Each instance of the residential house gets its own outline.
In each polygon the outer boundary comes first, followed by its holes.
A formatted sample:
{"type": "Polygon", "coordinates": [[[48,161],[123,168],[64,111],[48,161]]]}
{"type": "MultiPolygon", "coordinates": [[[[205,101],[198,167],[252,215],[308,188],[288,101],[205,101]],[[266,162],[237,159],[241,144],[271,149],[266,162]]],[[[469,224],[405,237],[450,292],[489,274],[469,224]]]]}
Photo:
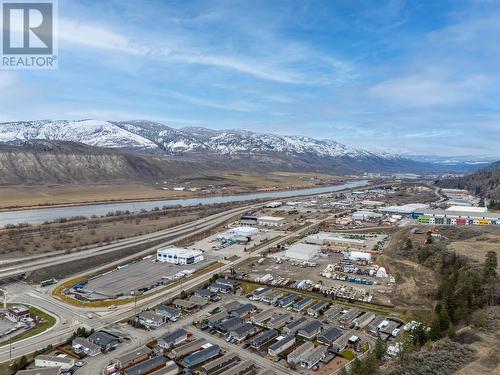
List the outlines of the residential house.
{"type": "Polygon", "coordinates": [[[181,363],[184,367],[188,368],[192,368],[219,355],[221,348],[217,345],[211,345],[202,349],[187,356],[181,363]]]}
{"type": "Polygon", "coordinates": [[[237,317],[232,317],[220,323],[215,327],[219,332],[226,333],[240,325],[243,324],[243,320],[241,318],[237,317]]]}
{"type": "Polygon", "coordinates": [[[293,305],[293,310],[299,312],[303,310],[309,306],[313,304],[313,299],[308,297],[305,298],[299,301],[293,305]]]}
{"type": "Polygon", "coordinates": [[[162,326],[166,323],[166,319],[167,319],[164,315],[160,315],[152,311],[144,311],[138,314],[138,320],[141,325],[150,329],[156,329],[162,326]]]}
{"type": "Polygon", "coordinates": [[[162,304],[155,306],[154,310],[156,314],[163,316],[168,320],[175,321],[181,317],[183,312],[179,309],[169,306],[162,304]]]}
{"type": "Polygon", "coordinates": [[[204,298],[210,301],[214,301],[218,299],[217,293],[215,293],[207,289],[198,289],[194,292],[194,296],[204,298]]]}
{"type": "Polygon", "coordinates": [[[269,342],[275,338],[278,337],[279,333],[280,332],[275,329],[270,329],[261,332],[253,338],[250,342],[250,346],[255,349],[259,349],[265,344],[269,342]]]}
{"type": "Polygon", "coordinates": [[[322,360],[325,358],[327,352],[327,348],[323,345],[319,345],[310,351],[306,353],[304,357],[301,362],[301,366],[307,368],[307,369],[311,369],[315,366],[322,360]]]}
{"type": "Polygon", "coordinates": [[[187,332],[183,329],[178,329],[178,330],[168,333],[159,339],[158,339],[157,343],[158,347],[162,348],[163,349],[168,349],[181,343],[187,340],[187,332]]]}
{"type": "Polygon", "coordinates": [[[267,323],[267,327],[270,328],[279,329],[281,328],[290,322],[293,318],[291,314],[287,313],[283,314],[277,314],[267,323]]]}
{"type": "Polygon", "coordinates": [[[125,368],[124,375],[138,375],[149,374],[154,371],[160,369],[164,367],[168,360],[168,359],[161,355],[159,356],[153,357],[126,369],[125,368]]]}
{"type": "Polygon", "coordinates": [[[209,300],[206,298],[201,297],[193,295],[189,297],[189,301],[197,305],[198,308],[202,308],[209,304],[209,300]]]}
{"type": "Polygon", "coordinates": [[[285,333],[294,334],[304,325],[308,322],[307,318],[301,316],[296,319],[293,320],[284,327],[283,330],[285,333]]]}
{"type": "Polygon", "coordinates": [[[286,308],[293,305],[296,301],[300,299],[300,296],[297,294],[293,293],[282,298],[278,301],[278,305],[281,307],[286,308]]]}
{"type": "Polygon", "coordinates": [[[82,337],[76,337],[76,338],[72,340],[72,345],[73,351],[77,354],[84,354],[88,356],[93,357],[101,353],[101,347],[91,342],[87,339],[82,337]]]}
{"type": "Polygon", "coordinates": [[[176,307],[181,309],[184,311],[191,311],[197,308],[197,305],[194,303],[187,300],[181,299],[175,299],[172,304],[176,307]]]}
{"type": "Polygon", "coordinates": [[[330,322],[332,322],[342,314],[343,308],[342,306],[337,304],[334,304],[330,306],[330,308],[326,311],[324,312],[323,317],[326,320],[330,322]]]}
{"type": "Polygon", "coordinates": [[[287,360],[288,364],[293,365],[297,365],[301,363],[301,362],[304,358],[305,354],[314,348],[314,344],[309,341],[306,341],[301,345],[296,348],[289,354],[288,353],[287,360]]]}
{"type": "Polygon", "coordinates": [[[248,360],[245,360],[233,367],[228,369],[219,375],[246,375],[254,373],[255,367],[254,363],[248,360]]]}
{"type": "Polygon", "coordinates": [[[339,328],[331,326],[323,330],[318,336],[317,341],[327,346],[329,346],[333,344],[343,333],[339,328]]]}
{"type": "Polygon", "coordinates": [[[275,303],[281,298],[285,295],[284,294],[282,291],[278,290],[274,290],[269,293],[266,293],[266,294],[262,296],[261,301],[265,303],[271,304],[275,303]]]}
{"type": "Polygon", "coordinates": [[[358,317],[361,313],[360,309],[356,307],[352,307],[339,317],[338,320],[339,324],[343,327],[349,327],[354,319],[358,317]]]}
{"type": "Polygon", "coordinates": [[[118,346],[120,342],[119,338],[105,331],[97,331],[93,333],[88,337],[89,341],[97,345],[104,351],[112,351],[118,346]]]}
{"type": "Polygon", "coordinates": [[[244,318],[248,315],[256,311],[256,307],[253,305],[249,303],[247,303],[236,309],[232,311],[231,311],[230,315],[242,318],[244,318]]]}
{"type": "Polygon", "coordinates": [[[234,339],[239,342],[243,341],[245,339],[256,332],[256,327],[251,323],[247,322],[230,330],[229,333],[229,338],[234,339]]]}
{"type": "Polygon", "coordinates": [[[349,341],[349,339],[352,335],[352,331],[346,331],[331,344],[331,348],[333,352],[339,353],[343,351],[347,346],[349,341]]]}
{"type": "Polygon", "coordinates": [[[277,341],[270,346],[269,346],[268,350],[268,354],[275,357],[292,346],[293,346],[296,340],[294,335],[285,335],[278,337],[277,341]]]}
{"type": "Polygon", "coordinates": [[[264,325],[264,323],[272,318],[276,313],[273,309],[269,309],[261,312],[252,316],[250,319],[251,322],[258,325],[264,325]]]}
{"type": "Polygon", "coordinates": [[[200,338],[193,341],[177,347],[174,347],[171,351],[173,358],[178,359],[183,357],[196,351],[200,350],[203,346],[207,345],[207,341],[202,338],[200,338]]]}
{"type": "Polygon", "coordinates": [[[125,369],[135,365],[148,359],[149,359],[153,351],[146,346],[142,346],[133,351],[116,358],[112,361],[118,369],[125,369]]]}
{"type": "Polygon", "coordinates": [[[212,361],[211,361],[204,365],[202,367],[203,372],[208,375],[213,375],[222,372],[226,369],[232,367],[239,361],[239,356],[233,353],[230,353],[212,361]]]}
{"type": "Polygon", "coordinates": [[[230,294],[233,290],[234,289],[230,286],[217,283],[213,283],[207,288],[211,291],[215,293],[230,294]]]}
{"type": "Polygon", "coordinates": [[[34,368],[36,369],[30,369],[17,371],[15,375],[58,375],[61,373],[60,368],[34,368]]]}
{"type": "Polygon", "coordinates": [[[297,331],[297,335],[309,340],[313,339],[321,332],[322,328],[322,323],[318,320],[313,320],[308,322],[308,323],[304,325],[297,331]]]}
{"type": "Polygon", "coordinates": [[[325,301],[319,301],[319,302],[315,304],[308,309],[308,315],[315,317],[317,317],[323,312],[327,310],[329,305],[329,302],[325,301]]]}

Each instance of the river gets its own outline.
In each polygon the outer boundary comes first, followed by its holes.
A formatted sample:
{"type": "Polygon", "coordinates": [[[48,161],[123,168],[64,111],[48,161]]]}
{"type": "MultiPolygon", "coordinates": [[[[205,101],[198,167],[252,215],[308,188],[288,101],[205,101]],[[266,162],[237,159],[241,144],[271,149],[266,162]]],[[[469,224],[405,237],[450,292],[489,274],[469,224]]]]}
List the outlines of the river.
{"type": "Polygon", "coordinates": [[[77,206],[46,208],[0,212],[0,226],[4,226],[10,224],[14,225],[23,223],[32,224],[38,224],[48,221],[79,216],[89,217],[93,215],[102,216],[110,212],[119,211],[124,211],[137,212],[143,209],[150,210],[156,207],[171,206],[185,206],[206,205],[230,202],[248,201],[258,199],[276,199],[319,194],[332,192],[366,186],[369,182],[366,180],[357,180],[338,185],[320,187],[316,188],[300,189],[281,191],[255,193],[236,195],[215,196],[194,198],[161,200],[137,202],[98,204],[93,204],[77,206]]]}

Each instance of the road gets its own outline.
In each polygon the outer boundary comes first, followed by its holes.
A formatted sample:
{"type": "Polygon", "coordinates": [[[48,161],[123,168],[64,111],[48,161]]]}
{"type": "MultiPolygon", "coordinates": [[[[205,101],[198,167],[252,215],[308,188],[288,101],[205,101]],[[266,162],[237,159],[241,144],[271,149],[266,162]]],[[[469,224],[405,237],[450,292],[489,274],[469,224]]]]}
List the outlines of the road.
{"type": "MultiPolygon", "coordinates": [[[[158,245],[136,253],[129,257],[131,259],[146,255],[154,251],[158,248],[203,232],[218,226],[234,216],[248,211],[254,208],[262,206],[262,204],[254,204],[229,210],[171,228],[132,238],[119,241],[119,242],[68,254],[52,254],[49,258],[45,258],[32,260],[28,259],[18,264],[12,265],[0,266],[0,279],[7,279],[11,277],[45,268],[49,266],[60,265],[73,261],[122,250],[145,243],[165,239],[166,241],[158,245]]],[[[127,261],[127,258],[122,258],[119,262],[127,261]]],[[[114,265],[108,263],[105,267],[114,265]]]]}
{"type": "MultiPolygon", "coordinates": [[[[140,311],[150,308],[164,301],[178,296],[181,291],[191,289],[209,280],[213,275],[227,270],[234,266],[260,254],[272,247],[310,229],[321,221],[313,221],[308,225],[277,239],[271,241],[261,248],[217,269],[192,278],[179,285],[166,289],[137,301],[137,310],[133,303],[118,307],[116,310],[98,309],[92,309],[95,318],[88,319],[87,314],[90,309],[82,309],[65,303],[53,297],[48,289],[35,288],[23,282],[9,283],[3,287],[7,290],[11,300],[22,303],[32,304],[50,313],[58,318],[56,325],[48,332],[14,343],[12,350],[12,357],[14,358],[31,353],[50,344],[56,345],[63,342],[81,325],[98,330],[127,319],[134,315],[136,311],[140,311]]],[[[0,347],[0,363],[9,360],[9,345],[0,347]]]]}

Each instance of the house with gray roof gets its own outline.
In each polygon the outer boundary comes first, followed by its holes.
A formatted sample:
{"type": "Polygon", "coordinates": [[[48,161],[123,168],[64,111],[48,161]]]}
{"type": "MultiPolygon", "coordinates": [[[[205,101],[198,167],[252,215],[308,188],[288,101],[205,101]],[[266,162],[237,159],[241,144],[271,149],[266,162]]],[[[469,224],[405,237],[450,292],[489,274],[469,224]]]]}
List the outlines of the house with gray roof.
{"type": "Polygon", "coordinates": [[[178,319],[182,316],[182,311],[179,309],[169,306],[161,304],[159,305],[158,305],[154,308],[154,312],[159,315],[163,316],[168,320],[176,321],[178,319]]]}
{"type": "Polygon", "coordinates": [[[275,329],[271,329],[260,332],[259,334],[252,338],[250,342],[250,346],[255,349],[258,349],[275,338],[278,337],[279,333],[280,332],[275,329]]]}
{"type": "Polygon", "coordinates": [[[296,319],[293,320],[284,327],[283,330],[286,333],[295,334],[298,330],[299,329],[308,322],[307,318],[301,316],[296,319]]]}
{"type": "Polygon", "coordinates": [[[323,345],[319,345],[310,351],[307,352],[304,357],[301,361],[301,366],[308,369],[312,369],[315,366],[322,360],[325,358],[327,352],[327,348],[323,345]]]}
{"type": "Polygon", "coordinates": [[[187,356],[181,363],[184,367],[188,368],[192,368],[205,362],[215,357],[220,354],[221,348],[217,345],[211,345],[204,348],[187,356]]]}
{"type": "Polygon", "coordinates": [[[308,352],[314,348],[314,344],[309,341],[306,341],[301,345],[296,348],[289,354],[288,353],[287,360],[288,364],[292,365],[296,365],[300,364],[304,357],[308,352]]]}
{"type": "Polygon", "coordinates": [[[183,329],[179,329],[172,332],[166,334],[160,338],[157,342],[157,346],[163,349],[168,349],[181,343],[187,340],[187,332],[183,329]]]}
{"type": "Polygon", "coordinates": [[[296,340],[294,335],[284,335],[279,337],[278,337],[277,341],[270,346],[269,346],[268,350],[268,354],[274,357],[278,355],[292,346],[293,346],[296,340]]]}
{"type": "Polygon", "coordinates": [[[126,369],[125,368],[124,375],[138,375],[149,374],[154,371],[160,369],[164,367],[168,360],[162,355],[154,357],[147,360],[126,369]]]}
{"type": "Polygon", "coordinates": [[[297,331],[297,335],[309,340],[313,339],[321,332],[322,328],[322,323],[318,320],[313,320],[308,322],[308,323],[304,325],[297,331]]]}
{"type": "Polygon", "coordinates": [[[329,346],[343,334],[343,331],[336,327],[330,326],[325,329],[319,334],[317,338],[318,342],[319,342],[327,346],[329,346]]]}
{"type": "Polygon", "coordinates": [[[256,327],[251,323],[247,322],[242,324],[241,325],[234,328],[229,331],[229,337],[239,342],[245,339],[256,332],[256,327]]]}

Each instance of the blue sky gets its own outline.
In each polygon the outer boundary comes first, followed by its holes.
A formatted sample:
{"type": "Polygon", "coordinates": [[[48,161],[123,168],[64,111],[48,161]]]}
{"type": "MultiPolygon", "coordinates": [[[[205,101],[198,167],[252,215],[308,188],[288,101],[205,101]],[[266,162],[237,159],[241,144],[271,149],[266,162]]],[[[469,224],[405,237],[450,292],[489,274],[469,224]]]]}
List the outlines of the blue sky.
{"type": "Polygon", "coordinates": [[[0,71],[0,120],[65,119],[94,118],[108,120],[146,119],[159,121],[173,127],[202,126],[213,128],[232,128],[329,138],[354,146],[408,154],[430,154],[438,156],[479,155],[500,156],[500,1],[257,1],[123,1],[59,0],[59,69],[51,71],[0,71]]]}

